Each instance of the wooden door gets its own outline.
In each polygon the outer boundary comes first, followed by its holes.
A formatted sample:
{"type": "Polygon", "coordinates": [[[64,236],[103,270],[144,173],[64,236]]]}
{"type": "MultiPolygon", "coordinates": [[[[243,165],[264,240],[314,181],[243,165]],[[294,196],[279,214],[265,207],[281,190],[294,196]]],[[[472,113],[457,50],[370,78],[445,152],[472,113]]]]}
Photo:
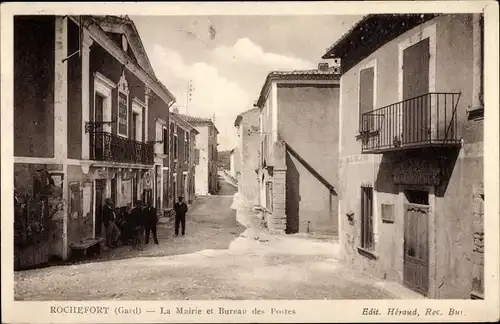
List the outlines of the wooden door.
{"type": "Polygon", "coordinates": [[[429,223],[429,206],[416,204],[407,203],[405,206],[405,215],[404,253],[404,282],[405,286],[426,296],[428,292],[429,280],[429,247],[428,243],[429,223]]]}
{"type": "Polygon", "coordinates": [[[95,235],[97,236],[101,236],[102,228],[102,213],[104,204],[105,196],[106,180],[104,179],[99,179],[95,180],[95,210],[96,214],[95,221],[95,235]]]}
{"type": "Polygon", "coordinates": [[[402,115],[403,119],[402,144],[409,144],[425,142],[429,140],[431,135],[430,122],[430,96],[423,96],[429,92],[429,61],[430,57],[429,46],[429,37],[409,47],[403,51],[403,92],[402,115]]]}

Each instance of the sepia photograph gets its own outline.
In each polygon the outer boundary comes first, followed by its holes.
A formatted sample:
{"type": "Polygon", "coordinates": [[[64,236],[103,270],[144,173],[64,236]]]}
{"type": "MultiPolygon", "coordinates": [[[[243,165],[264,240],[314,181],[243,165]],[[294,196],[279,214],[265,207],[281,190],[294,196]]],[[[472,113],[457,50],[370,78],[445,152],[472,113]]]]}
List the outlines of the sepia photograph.
{"type": "Polygon", "coordinates": [[[498,11],[498,3],[453,1],[457,8],[421,3],[396,12],[385,2],[360,10],[364,3],[346,5],[345,14],[331,1],[329,9],[304,12],[278,9],[294,4],[287,2],[250,11],[250,3],[220,3],[205,11],[186,3],[149,5],[136,3],[86,6],[53,4],[45,11],[9,3],[9,15],[2,12],[2,67],[2,287],[8,279],[9,300],[19,309],[37,309],[30,314],[9,313],[9,323],[23,321],[60,322],[124,321],[240,322],[351,321],[468,321],[498,318],[498,176],[498,151],[498,11]],[[337,317],[314,311],[314,307],[336,309],[337,317]],[[352,306],[352,315],[341,314],[352,306]]]}

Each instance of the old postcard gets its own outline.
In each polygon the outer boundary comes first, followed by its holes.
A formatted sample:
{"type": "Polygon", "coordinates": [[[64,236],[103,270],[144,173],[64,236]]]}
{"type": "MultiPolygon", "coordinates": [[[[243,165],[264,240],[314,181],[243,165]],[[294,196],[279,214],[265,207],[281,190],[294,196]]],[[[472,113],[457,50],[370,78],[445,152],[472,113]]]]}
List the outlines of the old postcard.
{"type": "Polygon", "coordinates": [[[6,3],[1,5],[2,155],[2,321],[6,323],[217,322],[472,322],[499,320],[499,203],[498,4],[494,1],[379,1],[375,2],[85,3],[6,3]]]}

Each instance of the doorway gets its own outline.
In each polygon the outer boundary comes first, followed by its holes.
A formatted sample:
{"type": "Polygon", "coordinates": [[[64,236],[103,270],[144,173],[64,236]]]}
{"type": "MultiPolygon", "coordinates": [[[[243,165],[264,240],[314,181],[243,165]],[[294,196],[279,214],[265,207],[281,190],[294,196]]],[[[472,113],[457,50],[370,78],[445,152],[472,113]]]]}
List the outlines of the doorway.
{"type": "Polygon", "coordinates": [[[406,201],[404,205],[404,246],[403,277],[404,285],[413,290],[427,296],[429,289],[429,216],[430,209],[429,200],[429,192],[424,190],[405,190],[404,192],[406,201]]]}
{"type": "Polygon", "coordinates": [[[104,204],[106,184],[106,179],[96,179],[95,182],[95,236],[101,236],[102,234],[102,213],[104,204]]]}

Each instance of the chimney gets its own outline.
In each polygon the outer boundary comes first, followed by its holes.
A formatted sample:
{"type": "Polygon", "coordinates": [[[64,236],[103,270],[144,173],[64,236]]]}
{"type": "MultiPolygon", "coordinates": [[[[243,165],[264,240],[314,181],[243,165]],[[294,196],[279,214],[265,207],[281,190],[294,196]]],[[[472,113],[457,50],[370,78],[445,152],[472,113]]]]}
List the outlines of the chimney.
{"type": "Polygon", "coordinates": [[[178,107],[174,107],[173,110],[174,113],[178,114],[179,112],[179,111],[178,107]]]}
{"type": "Polygon", "coordinates": [[[328,71],[329,69],[329,64],[327,63],[318,63],[318,70],[321,71],[328,71]]]}

